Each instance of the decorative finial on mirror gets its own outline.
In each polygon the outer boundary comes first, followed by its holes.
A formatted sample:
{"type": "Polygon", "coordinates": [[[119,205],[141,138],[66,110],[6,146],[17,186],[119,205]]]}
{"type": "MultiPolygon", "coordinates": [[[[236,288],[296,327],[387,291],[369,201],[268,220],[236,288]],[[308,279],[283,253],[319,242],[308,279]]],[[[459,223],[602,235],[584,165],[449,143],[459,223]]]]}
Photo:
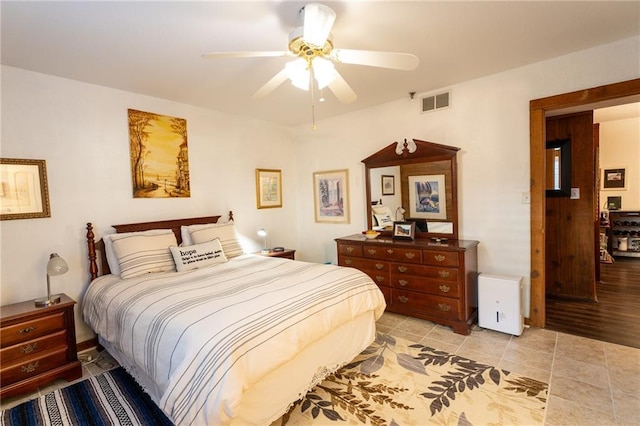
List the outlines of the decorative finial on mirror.
{"type": "Polygon", "coordinates": [[[415,143],[412,139],[408,141],[405,137],[404,142],[397,142],[397,146],[395,151],[397,155],[407,156],[405,155],[410,154],[411,154],[416,151],[417,147],[415,143]]]}

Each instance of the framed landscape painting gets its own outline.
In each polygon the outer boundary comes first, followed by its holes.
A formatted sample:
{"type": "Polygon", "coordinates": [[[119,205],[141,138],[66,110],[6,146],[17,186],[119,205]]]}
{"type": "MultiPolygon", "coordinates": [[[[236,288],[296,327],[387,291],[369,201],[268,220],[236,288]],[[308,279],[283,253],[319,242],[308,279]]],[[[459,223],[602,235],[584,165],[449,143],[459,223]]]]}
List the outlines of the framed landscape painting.
{"type": "Polygon", "coordinates": [[[51,216],[45,160],[2,158],[0,162],[0,220],[46,218],[51,216]]]}
{"type": "Polygon", "coordinates": [[[314,193],[314,201],[315,221],[319,223],[349,223],[348,177],[348,170],[336,170],[330,171],[315,172],[313,175],[314,193]]]}
{"type": "Polygon", "coordinates": [[[408,176],[410,217],[414,218],[431,219],[447,219],[446,206],[446,198],[445,175],[423,175],[421,176],[408,176]]]}

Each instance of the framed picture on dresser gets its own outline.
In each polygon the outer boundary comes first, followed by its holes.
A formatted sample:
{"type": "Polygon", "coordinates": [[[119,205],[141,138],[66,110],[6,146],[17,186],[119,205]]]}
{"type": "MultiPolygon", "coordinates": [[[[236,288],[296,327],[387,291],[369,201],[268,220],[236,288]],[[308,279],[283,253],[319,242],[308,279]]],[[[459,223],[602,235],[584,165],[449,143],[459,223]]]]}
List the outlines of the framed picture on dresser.
{"type": "Polygon", "coordinates": [[[415,240],[415,235],[416,223],[413,221],[404,221],[402,222],[394,222],[393,227],[393,231],[392,236],[394,239],[398,239],[415,240]]]}

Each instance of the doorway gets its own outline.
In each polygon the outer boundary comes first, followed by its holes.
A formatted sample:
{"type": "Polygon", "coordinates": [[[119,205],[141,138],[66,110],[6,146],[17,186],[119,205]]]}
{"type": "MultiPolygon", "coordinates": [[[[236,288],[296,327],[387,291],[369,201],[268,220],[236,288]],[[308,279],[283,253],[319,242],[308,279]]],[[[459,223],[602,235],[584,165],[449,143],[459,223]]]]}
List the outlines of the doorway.
{"type": "Polygon", "coordinates": [[[546,254],[545,223],[546,202],[545,197],[545,184],[546,118],[549,113],[561,110],[568,112],[572,108],[578,111],[619,104],[640,101],[640,78],[627,81],[530,101],[530,182],[531,200],[530,221],[531,243],[531,302],[529,323],[533,326],[544,328],[546,324],[545,285],[546,280],[545,267],[546,254]]]}

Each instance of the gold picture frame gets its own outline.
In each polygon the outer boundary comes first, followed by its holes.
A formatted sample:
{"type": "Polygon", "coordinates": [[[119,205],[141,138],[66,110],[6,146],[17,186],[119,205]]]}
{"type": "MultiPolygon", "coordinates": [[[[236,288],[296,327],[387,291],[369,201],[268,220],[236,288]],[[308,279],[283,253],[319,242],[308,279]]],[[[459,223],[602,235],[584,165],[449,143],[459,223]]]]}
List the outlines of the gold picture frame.
{"type": "Polygon", "coordinates": [[[256,169],[256,187],[257,209],[276,208],[282,207],[282,181],[281,170],[273,169],[256,169]]]}
{"type": "Polygon", "coordinates": [[[348,169],[344,170],[338,170],[317,172],[313,173],[315,222],[322,223],[335,223],[349,224],[349,187],[348,169]]]}
{"type": "Polygon", "coordinates": [[[0,158],[0,220],[28,219],[37,218],[46,218],[51,216],[45,160],[0,158]]]}

